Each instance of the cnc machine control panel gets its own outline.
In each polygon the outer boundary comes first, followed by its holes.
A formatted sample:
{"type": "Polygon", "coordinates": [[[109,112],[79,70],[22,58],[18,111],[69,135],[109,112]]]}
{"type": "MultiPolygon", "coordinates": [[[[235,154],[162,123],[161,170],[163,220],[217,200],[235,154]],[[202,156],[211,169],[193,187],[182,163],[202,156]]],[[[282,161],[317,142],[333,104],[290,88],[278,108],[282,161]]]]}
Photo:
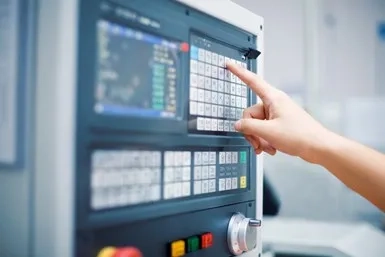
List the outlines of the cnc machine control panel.
{"type": "Polygon", "coordinates": [[[256,235],[260,222],[256,218],[256,206],[261,206],[256,197],[256,157],[252,149],[241,135],[234,130],[234,122],[241,117],[244,109],[256,102],[255,97],[244,83],[226,69],[225,62],[232,61],[257,73],[256,60],[244,57],[245,50],[256,48],[258,38],[254,35],[204,13],[172,0],[103,1],[80,1],[78,48],[76,176],[76,223],[75,240],[76,256],[81,257],[95,256],[103,257],[126,256],[124,252],[135,247],[144,256],[174,257],[187,256],[209,256],[224,257],[242,254],[256,247],[256,235]]]}

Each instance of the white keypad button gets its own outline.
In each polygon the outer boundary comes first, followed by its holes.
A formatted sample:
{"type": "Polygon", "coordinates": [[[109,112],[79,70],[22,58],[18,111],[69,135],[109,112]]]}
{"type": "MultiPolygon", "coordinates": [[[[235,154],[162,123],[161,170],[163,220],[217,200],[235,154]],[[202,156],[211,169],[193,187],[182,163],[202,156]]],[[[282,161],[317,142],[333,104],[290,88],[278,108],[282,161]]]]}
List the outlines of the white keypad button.
{"type": "Polygon", "coordinates": [[[190,188],[190,183],[188,182],[183,182],[182,185],[182,196],[190,196],[191,193],[189,192],[191,191],[190,188]]]}
{"type": "Polygon", "coordinates": [[[191,177],[191,174],[190,167],[183,167],[182,170],[182,180],[185,181],[190,181],[191,177]]]}
{"type": "Polygon", "coordinates": [[[198,83],[198,78],[196,74],[190,74],[190,86],[195,87],[197,87],[198,83]]]}
{"type": "Polygon", "coordinates": [[[198,96],[197,89],[193,87],[190,87],[190,100],[196,101],[198,98],[198,96]]]}
{"type": "Polygon", "coordinates": [[[223,106],[218,106],[217,115],[217,117],[222,118],[224,117],[223,108],[224,110],[223,106]]]}
{"type": "Polygon", "coordinates": [[[241,108],[247,108],[247,98],[242,98],[241,101],[241,108]]]}
{"type": "Polygon", "coordinates": [[[203,76],[198,76],[198,88],[205,88],[205,77],[203,76]]]}
{"type": "Polygon", "coordinates": [[[236,93],[236,84],[232,83],[231,82],[230,93],[231,95],[235,95],[236,93]]]}
{"type": "Polygon", "coordinates": [[[243,116],[243,110],[241,109],[237,109],[236,112],[236,119],[241,119],[243,116]]]}
{"type": "Polygon", "coordinates": [[[202,193],[202,182],[200,181],[194,181],[194,195],[197,195],[202,193]]]}
{"type": "Polygon", "coordinates": [[[243,97],[247,97],[247,87],[245,86],[241,86],[241,96],[243,97]]]}
{"type": "Polygon", "coordinates": [[[235,96],[233,95],[231,95],[230,98],[230,105],[234,107],[236,106],[235,96]]]}
{"type": "Polygon", "coordinates": [[[224,81],[220,80],[218,80],[218,92],[223,93],[224,91],[224,81]]]}
{"type": "Polygon", "coordinates": [[[236,109],[235,108],[231,108],[230,111],[230,117],[231,119],[235,119],[236,117],[236,109]]]}
{"type": "Polygon", "coordinates": [[[224,94],[222,93],[218,93],[218,103],[219,105],[223,105],[224,103],[224,94]]]}
{"type": "Polygon", "coordinates": [[[201,61],[205,61],[205,50],[200,48],[198,50],[198,60],[201,61]]]}
{"type": "Polygon", "coordinates": [[[198,74],[204,76],[205,74],[205,64],[202,62],[198,62],[198,74]]]}
{"type": "Polygon", "coordinates": [[[218,131],[223,131],[223,127],[224,123],[223,120],[219,119],[218,122],[218,131]]]}
{"type": "Polygon", "coordinates": [[[208,188],[208,192],[211,193],[216,191],[216,180],[214,179],[210,179],[212,180],[209,180],[208,188]]]}
{"type": "Polygon", "coordinates": [[[177,167],[175,168],[174,169],[174,180],[175,182],[179,182],[182,181],[182,176],[183,176],[182,172],[182,168],[178,167],[177,167]]]}
{"type": "Polygon", "coordinates": [[[164,154],[164,162],[165,166],[174,166],[174,152],[168,151],[167,150],[164,154]]]}
{"type": "Polygon", "coordinates": [[[208,63],[211,64],[212,54],[210,51],[206,50],[205,56],[205,60],[207,64],[208,63]]]}
{"type": "Polygon", "coordinates": [[[236,106],[237,108],[241,108],[242,106],[242,101],[241,97],[237,96],[236,99],[236,106]]]}
{"type": "Polygon", "coordinates": [[[211,103],[216,104],[218,104],[218,93],[216,92],[212,92],[211,95],[211,103]]]}
{"type": "Polygon", "coordinates": [[[224,67],[225,65],[225,61],[224,56],[220,55],[218,55],[218,66],[220,67],[224,67]]]}
{"type": "Polygon", "coordinates": [[[217,131],[218,130],[217,127],[217,119],[212,119],[211,122],[211,131],[217,131]]]}
{"type": "Polygon", "coordinates": [[[202,165],[208,165],[209,163],[209,152],[202,152],[202,165]]]}
{"type": "Polygon", "coordinates": [[[209,185],[208,180],[203,180],[202,183],[202,193],[205,194],[203,193],[208,193],[209,191],[209,187],[208,187],[209,185]]]}
{"type": "Polygon", "coordinates": [[[164,185],[164,190],[163,195],[164,193],[164,199],[170,199],[174,198],[174,189],[173,184],[168,184],[164,185]]]}
{"type": "Polygon", "coordinates": [[[216,164],[216,152],[209,152],[209,164],[213,165],[216,164]]]}
{"type": "Polygon", "coordinates": [[[206,131],[210,131],[211,129],[211,119],[207,118],[205,120],[205,129],[206,131]]]}
{"type": "Polygon", "coordinates": [[[211,76],[214,78],[218,78],[218,67],[214,66],[212,66],[211,69],[211,76]]]}
{"type": "Polygon", "coordinates": [[[182,183],[175,183],[174,186],[174,194],[175,198],[178,198],[182,196],[182,183]]]}
{"type": "Polygon", "coordinates": [[[230,71],[226,69],[225,72],[225,80],[230,82],[231,80],[231,72],[230,71]]]}
{"type": "Polygon", "coordinates": [[[226,62],[227,64],[230,60],[230,58],[229,57],[225,57],[224,61],[226,66],[226,62]]]}
{"type": "Polygon", "coordinates": [[[197,120],[197,129],[198,131],[202,131],[205,130],[205,119],[200,117],[198,117],[197,120]]]}
{"type": "Polygon", "coordinates": [[[226,164],[226,153],[224,152],[220,152],[219,155],[219,164],[226,164]]]}
{"type": "Polygon", "coordinates": [[[226,120],[224,122],[224,131],[229,132],[230,130],[229,122],[230,121],[226,120]]]}
{"type": "Polygon", "coordinates": [[[218,69],[218,77],[220,80],[224,80],[225,78],[225,69],[224,69],[220,67],[218,69]]]}
{"type": "Polygon", "coordinates": [[[198,64],[196,60],[190,60],[190,72],[193,73],[197,73],[198,71],[198,64]]]}
{"type": "Polygon", "coordinates": [[[205,104],[205,116],[212,116],[211,109],[211,104],[205,104]]]}
{"type": "Polygon", "coordinates": [[[212,179],[216,177],[216,167],[212,165],[213,166],[209,166],[209,172],[208,176],[211,180],[212,179]]]}
{"type": "Polygon", "coordinates": [[[202,169],[202,179],[208,179],[209,173],[209,171],[208,166],[203,166],[202,169]]]}
{"type": "Polygon", "coordinates": [[[212,53],[211,56],[211,63],[216,66],[218,66],[218,54],[216,53],[212,53]]]}
{"type": "Polygon", "coordinates": [[[223,191],[226,190],[226,180],[225,178],[221,178],[220,180],[219,178],[219,191],[223,191]]]}
{"type": "Polygon", "coordinates": [[[231,178],[226,178],[226,190],[231,190],[232,188],[232,182],[231,178]]]}
{"type": "Polygon", "coordinates": [[[211,79],[209,78],[205,78],[205,89],[210,90],[211,90],[211,79]]]}
{"type": "Polygon", "coordinates": [[[230,95],[226,94],[224,96],[224,105],[229,106],[230,104],[230,95]]]}
{"type": "Polygon", "coordinates": [[[202,117],[205,113],[205,104],[203,103],[198,103],[197,106],[197,111],[198,115],[202,115],[202,117]]]}
{"type": "Polygon", "coordinates": [[[205,67],[205,76],[210,77],[211,75],[211,64],[207,64],[206,62],[205,67]]]}
{"type": "Polygon", "coordinates": [[[204,100],[204,94],[205,96],[204,92],[206,92],[202,89],[198,89],[197,92],[197,100],[203,102],[204,100]]]}
{"type": "Polygon", "coordinates": [[[191,162],[191,153],[189,152],[183,152],[183,165],[186,166],[190,166],[191,162]]]}
{"type": "Polygon", "coordinates": [[[238,152],[233,152],[231,153],[232,155],[232,162],[233,164],[237,164],[238,162],[238,152]]]}
{"type": "Polygon", "coordinates": [[[210,107],[212,107],[211,112],[212,117],[217,117],[217,108],[218,106],[214,104],[210,107]]]}
{"type": "Polygon", "coordinates": [[[238,77],[236,77],[236,83],[241,84],[242,82],[242,80],[238,77]]]}
{"type": "Polygon", "coordinates": [[[190,114],[192,115],[196,115],[197,113],[197,102],[191,101],[190,102],[190,114]]]}
{"type": "Polygon", "coordinates": [[[225,91],[224,89],[225,93],[230,94],[231,88],[231,83],[229,82],[225,82],[225,91]]]}
{"type": "Polygon", "coordinates": [[[200,166],[196,166],[195,168],[194,166],[194,180],[201,180],[202,178],[202,168],[200,166]]]}
{"type": "Polygon", "coordinates": [[[236,87],[236,95],[241,96],[242,94],[242,86],[237,84],[236,87]]]}
{"type": "Polygon", "coordinates": [[[211,87],[212,91],[218,91],[218,80],[216,79],[212,79],[211,83],[211,87]]]}
{"type": "Polygon", "coordinates": [[[200,152],[195,152],[194,155],[194,165],[202,165],[202,153],[200,152]]]}
{"type": "Polygon", "coordinates": [[[207,103],[211,103],[211,91],[205,90],[204,94],[205,96],[205,100],[203,100],[207,103]]]}
{"type": "Polygon", "coordinates": [[[231,118],[230,117],[230,108],[228,107],[224,107],[224,117],[227,119],[231,118]]]}
{"type": "Polygon", "coordinates": [[[226,152],[226,164],[231,164],[232,162],[232,153],[230,152],[226,152]]]}
{"type": "Polygon", "coordinates": [[[236,81],[236,76],[232,73],[231,72],[230,77],[231,82],[235,83],[236,81]]]}
{"type": "Polygon", "coordinates": [[[232,184],[231,188],[233,189],[237,189],[238,187],[238,178],[237,177],[233,177],[232,180],[232,184]]]}

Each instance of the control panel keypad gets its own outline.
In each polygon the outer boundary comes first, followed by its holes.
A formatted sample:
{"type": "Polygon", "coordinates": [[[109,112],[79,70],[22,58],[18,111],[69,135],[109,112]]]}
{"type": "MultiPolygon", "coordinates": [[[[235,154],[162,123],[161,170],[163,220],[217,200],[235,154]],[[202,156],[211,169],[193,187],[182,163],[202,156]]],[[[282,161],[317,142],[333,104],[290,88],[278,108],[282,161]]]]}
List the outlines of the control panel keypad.
{"type": "Polygon", "coordinates": [[[219,192],[246,188],[247,182],[247,155],[245,150],[230,151],[200,150],[191,151],[175,150],[144,151],[126,150],[94,150],[92,157],[92,163],[90,180],[91,196],[90,202],[92,209],[96,210],[120,207],[167,200],[182,198],[219,192]]]}
{"type": "Polygon", "coordinates": [[[197,131],[226,132],[235,132],[234,126],[234,122],[242,117],[243,110],[248,106],[248,90],[245,84],[225,68],[225,61],[231,61],[236,62],[244,67],[248,67],[245,62],[237,61],[233,59],[215,52],[192,45],[191,47],[190,76],[189,112],[190,120],[194,120],[192,130],[197,131]]]}

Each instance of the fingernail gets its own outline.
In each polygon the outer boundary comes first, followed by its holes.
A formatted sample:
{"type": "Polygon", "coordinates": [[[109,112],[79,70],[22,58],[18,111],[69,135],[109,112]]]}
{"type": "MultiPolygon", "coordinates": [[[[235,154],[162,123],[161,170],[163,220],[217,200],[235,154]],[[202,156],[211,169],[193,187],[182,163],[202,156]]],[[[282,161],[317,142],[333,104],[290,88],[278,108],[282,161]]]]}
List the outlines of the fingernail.
{"type": "Polygon", "coordinates": [[[236,131],[240,131],[241,129],[241,120],[238,120],[234,125],[234,127],[236,131]]]}

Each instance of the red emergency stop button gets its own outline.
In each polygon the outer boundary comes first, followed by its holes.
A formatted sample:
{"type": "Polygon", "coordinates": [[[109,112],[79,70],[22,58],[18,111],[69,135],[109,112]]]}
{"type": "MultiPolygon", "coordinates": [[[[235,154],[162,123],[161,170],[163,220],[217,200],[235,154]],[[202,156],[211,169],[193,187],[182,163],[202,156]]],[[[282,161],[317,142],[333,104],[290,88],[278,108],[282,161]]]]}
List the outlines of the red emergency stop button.
{"type": "Polygon", "coordinates": [[[211,247],[213,244],[213,237],[212,233],[206,233],[201,235],[201,247],[202,249],[211,247]]]}
{"type": "Polygon", "coordinates": [[[189,50],[189,44],[185,42],[183,42],[182,44],[181,42],[180,49],[182,52],[188,52],[189,50]]]}
{"type": "Polygon", "coordinates": [[[142,257],[142,254],[140,250],[134,247],[126,247],[122,248],[118,248],[113,256],[114,257],[142,257]]]}

